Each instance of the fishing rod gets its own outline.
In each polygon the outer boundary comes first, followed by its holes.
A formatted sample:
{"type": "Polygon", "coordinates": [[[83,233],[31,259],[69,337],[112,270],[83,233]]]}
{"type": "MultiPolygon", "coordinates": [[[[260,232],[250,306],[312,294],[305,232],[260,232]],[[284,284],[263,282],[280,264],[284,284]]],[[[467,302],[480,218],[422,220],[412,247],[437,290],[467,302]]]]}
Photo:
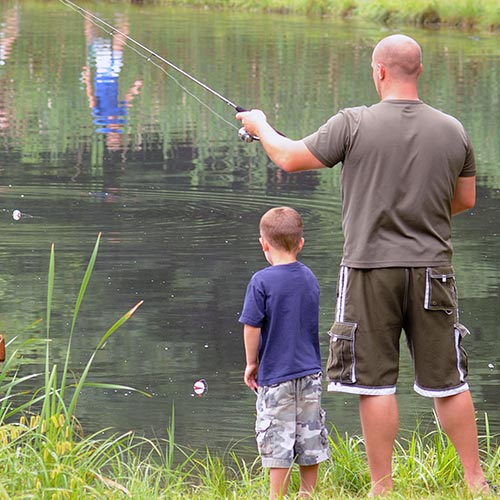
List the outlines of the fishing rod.
{"type": "MultiPolygon", "coordinates": [[[[145,55],[137,50],[136,48],[140,48],[144,52],[150,55],[146,60],[152,62],[151,56],[155,58],[168,66],[222,101],[227,105],[231,107],[238,112],[248,111],[230,100],[173,63],[147,47],[141,43],[94,14],[69,0],[58,0],[62,3],[89,20],[95,25],[103,30],[106,28],[112,30],[110,34],[118,34],[130,43],[134,44],[135,48],[128,44],[127,46],[143,57],[145,58],[145,55]]],[[[258,137],[253,136],[246,131],[243,126],[237,130],[239,138],[245,142],[249,143],[255,140],[259,140],[258,137]]],[[[192,94],[175,79],[174,79],[187,93],[196,98],[197,97],[192,94]]],[[[215,114],[221,118],[215,111],[210,108],[209,109],[215,114]]]]}

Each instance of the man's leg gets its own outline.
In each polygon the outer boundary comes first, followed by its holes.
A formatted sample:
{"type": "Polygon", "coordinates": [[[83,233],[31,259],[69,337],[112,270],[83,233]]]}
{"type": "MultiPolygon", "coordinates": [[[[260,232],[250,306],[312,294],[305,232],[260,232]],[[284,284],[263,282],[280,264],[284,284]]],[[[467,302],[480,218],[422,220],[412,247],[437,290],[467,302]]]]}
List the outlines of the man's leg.
{"type": "Polygon", "coordinates": [[[470,391],[466,391],[456,395],[440,398],[434,398],[435,407],[438,418],[443,429],[453,443],[463,465],[465,480],[469,488],[473,492],[487,492],[489,488],[480,464],[477,431],[474,408],[471,396],[470,391]]]}
{"type": "Polygon", "coordinates": [[[392,489],[392,457],[394,442],[398,431],[399,421],[397,403],[395,395],[373,396],[362,396],[360,398],[360,415],[371,478],[371,496],[386,493],[392,489]]]}

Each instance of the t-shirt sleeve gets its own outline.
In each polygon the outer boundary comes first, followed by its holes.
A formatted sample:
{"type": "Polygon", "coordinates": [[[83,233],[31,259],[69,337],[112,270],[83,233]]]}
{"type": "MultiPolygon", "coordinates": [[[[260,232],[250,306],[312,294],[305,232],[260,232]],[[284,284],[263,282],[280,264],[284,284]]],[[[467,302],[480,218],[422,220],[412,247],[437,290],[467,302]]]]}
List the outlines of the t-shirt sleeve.
{"type": "Polygon", "coordinates": [[[462,177],[471,177],[476,175],[476,168],[474,150],[470,139],[466,133],[466,155],[464,165],[462,170],[459,176],[462,177]]]}
{"type": "Polygon", "coordinates": [[[265,295],[257,280],[254,276],[250,281],[247,287],[242,312],[239,319],[239,322],[245,324],[255,327],[261,327],[265,314],[265,295]]]}
{"type": "Polygon", "coordinates": [[[343,131],[345,126],[345,121],[343,113],[338,113],[332,117],[315,132],[303,139],[306,146],[315,157],[328,167],[332,167],[344,159],[344,145],[341,139],[344,135],[343,131]]]}
{"type": "Polygon", "coordinates": [[[333,167],[338,163],[344,161],[350,144],[352,134],[359,123],[360,116],[365,106],[354,108],[347,108],[340,111],[332,117],[314,133],[304,138],[303,141],[312,154],[323,163],[326,167],[333,167]]]}

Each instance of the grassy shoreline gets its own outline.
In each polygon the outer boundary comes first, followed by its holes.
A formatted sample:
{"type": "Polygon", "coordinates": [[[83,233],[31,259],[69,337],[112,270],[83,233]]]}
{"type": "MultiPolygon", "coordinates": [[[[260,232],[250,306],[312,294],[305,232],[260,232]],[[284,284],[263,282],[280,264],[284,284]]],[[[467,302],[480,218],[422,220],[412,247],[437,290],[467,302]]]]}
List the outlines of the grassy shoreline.
{"type": "MultiPolygon", "coordinates": [[[[5,499],[105,499],[210,500],[223,499],[252,500],[267,497],[269,487],[267,472],[260,465],[259,458],[249,463],[239,457],[236,449],[217,454],[208,451],[200,452],[181,448],[175,445],[173,423],[167,439],[151,440],[128,433],[103,437],[101,432],[82,438],[76,421],[68,422],[65,413],[60,413],[43,420],[35,416],[0,426],[0,459],[2,463],[2,476],[0,480],[0,498],[5,499]]],[[[454,449],[439,427],[424,435],[418,428],[396,442],[394,458],[394,492],[385,499],[426,500],[473,500],[466,488],[459,460],[454,449]]],[[[366,498],[370,486],[369,475],[362,437],[341,435],[332,429],[330,439],[331,458],[320,465],[318,484],[312,500],[349,499],[366,498]]],[[[489,479],[498,485],[500,458],[492,436],[483,436],[481,440],[481,451],[484,468],[489,479]]],[[[294,498],[298,490],[298,470],[292,473],[289,498],[294,498]]]]}
{"type": "Polygon", "coordinates": [[[110,1],[143,5],[189,6],[207,9],[216,9],[304,15],[318,17],[325,17],[341,19],[354,19],[377,22],[388,25],[397,24],[404,24],[436,28],[443,26],[494,32],[500,33],[500,4],[495,0],[412,0],[405,2],[396,0],[242,0],[108,0],[110,1]]]}

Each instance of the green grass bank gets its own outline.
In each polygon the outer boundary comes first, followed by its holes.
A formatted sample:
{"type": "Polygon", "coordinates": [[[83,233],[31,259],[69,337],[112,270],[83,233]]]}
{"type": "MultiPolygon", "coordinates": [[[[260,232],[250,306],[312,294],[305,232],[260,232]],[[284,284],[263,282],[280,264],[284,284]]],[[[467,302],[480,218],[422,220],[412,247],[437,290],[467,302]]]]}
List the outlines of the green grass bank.
{"type": "Polygon", "coordinates": [[[404,24],[435,28],[440,26],[455,27],[462,29],[472,29],[486,31],[500,32],[500,3],[496,0],[410,0],[403,2],[399,0],[111,0],[109,1],[147,5],[175,5],[190,6],[209,9],[224,9],[291,14],[371,21],[379,22],[385,24],[404,24]]]}
{"type": "MultiPolygon", "coordinates": [[[[150,440],[138,437],[130,433],[103,438],[100,433],[82,438],[67,420],[64,412],[44,420],[36,416],[0,426],[0,460],[2,464],[2,474],[0,478],[0,495],[2,499],[74,500],[133,499],[140,500],[254,500],[267,498],[269,486],[267,473],[260,466],[259,460],[245,462],[234,449],[218,454],[206,451],[196,452],[177,447],[173,440],[173,427],[171,438],[164,440],[150,440]]],[[[487,500],[495,495],[473,496],[466,489],[460,465],[454,449],[439,429],[425,434],[418,430],[397,441],[394,459],[394,492],[384,497],[385,500],[487,500]]],[[[312,500],[338,500],[367,498],[370,485],[362,438],[357,436],[337,435],[333,429],[330,437],[331,459],[321,464],[317,487],[312,500]]],[[[499,480],[499,453],[489,438],[481,438],[481,448],[484,467],[489,478],[494,482],[499,480]]],[[[298,491],[298,471],[294,470],[287,499],[295,499],[298,491]]]]}

